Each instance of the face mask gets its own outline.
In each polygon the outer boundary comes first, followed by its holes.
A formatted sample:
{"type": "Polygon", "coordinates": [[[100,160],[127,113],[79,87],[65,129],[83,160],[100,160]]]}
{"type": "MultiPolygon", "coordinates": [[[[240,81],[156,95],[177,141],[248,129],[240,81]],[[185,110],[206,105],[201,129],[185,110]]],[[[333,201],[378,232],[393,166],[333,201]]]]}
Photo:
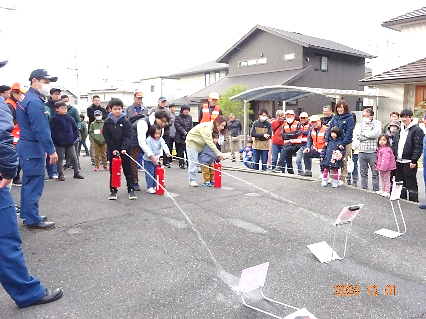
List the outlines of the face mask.
{"type": "Polygon", "coordinates": [[[259,118],[261,122],[263,122],[267,120],[267,117],[265,116],[260,116],[259,118]]]}
{"type": "Polygon", "coordinates": [[[370,123],[371,122],[370,118],[363,118],[363,123],[366,124],[370,123]]]}
{"type": "Polygon", "coordinates": [[[287,123],[291,124],[292,122],[293,124],[294,119],[292,118],[286,118],[287,123]]]}
{"type": "Polygon", "coordinates": [[[51,88],[49,84],[47,84],[43,83],[41,89],[40,87],[39,92],[42,96],[46,97],[50,94],[50,90],[51,88]]]}
{"type": "Polygon", "coordinates": [[[95,116],[96,121],[97,120],[101,120],[102,118],[102,116],[95,116]]]}
{"type": "Polygon", "coordinates": [[[389,129],[391,133],[396,133],[398,130],[399,129],[395,126],[391,126],[389,129]]]}

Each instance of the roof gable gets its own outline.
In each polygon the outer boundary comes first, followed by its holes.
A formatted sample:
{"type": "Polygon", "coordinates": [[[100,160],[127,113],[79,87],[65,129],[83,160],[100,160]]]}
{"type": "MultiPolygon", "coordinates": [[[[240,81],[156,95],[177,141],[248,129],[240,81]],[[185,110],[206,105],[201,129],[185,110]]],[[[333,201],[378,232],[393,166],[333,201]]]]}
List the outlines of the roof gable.
{"type": "Polygon", "coordinates": [[[382,23],[381,26],[398,31],[402,31],[401,30],[404,25],[416,23],[420,21],[426,21],[426,7],[422,7],[422,8],[402,15],[391,19],[382,23]]]}
{"type": "Polygon", "coordinates": [[[338,43],[328,40],[326,40],[309,36],[298,33],[285,31],[277,29],[264,26],[257,25],[253,28],[244,36],[220,57],[215,62],[227,62],[231,54],[236,50],[237,50],[241,43],[247,40],[256,32],[260,30],[277,36],[287,40],[298,44],[304,47],[310,48],[314,48],[322,50],[335,52],[363,58],[373,58],[374,56],[338,43]]]}
{"type": "Polygon", "coordinates": [[[426,58],[424,58],[407,64],[383,73],[360,80],[364,85],[381,84],[401,83],[414,82],[421,82],[426,81],[426,58]]]}

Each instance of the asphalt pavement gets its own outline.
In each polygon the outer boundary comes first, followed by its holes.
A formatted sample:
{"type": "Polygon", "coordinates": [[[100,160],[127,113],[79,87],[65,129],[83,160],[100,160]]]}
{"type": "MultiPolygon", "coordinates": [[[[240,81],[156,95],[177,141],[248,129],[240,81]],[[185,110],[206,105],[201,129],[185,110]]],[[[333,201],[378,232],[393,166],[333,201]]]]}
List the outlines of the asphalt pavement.
{"type": "MultiPolygon", "coordinates": [[[[269,261],[269,268],[263,292],[266,296],[297,308],[306,308],[319,319],[330,318],[426,318],[426,212],[418,208],[416,204],[405,201],[400,202],[407,226],[407,232],[394,240],[373,233],[384,227],[397,230],[389,200],[371,192],[352,187],[321,187],[319,179],[243,170],[242,162],[223,161],[222,188],[203,187],[201,173],[197,176],[200,187],[189,187],[186,170],[179,169],[176,162],[166,171],[165,180],[167,195],[146,194],[143,172],[139,172],[141,190],[136,201],[129,200],[125,188],[119,189],[117,201],[108,201],[108,171],[94,172],[88,157],[81,157],[83,180],[74,180],[70,170],[65,171],[65,181],[48,180],[40,203],[41,213],[57,224],[54,230],[28,230],[19,222],[27,264],[31,274],[38,277],[48,287],[62,286],[64,294],[62,299],[51,304],[19,309],[4,291],[0,289],[0,318],[76,318],[80,319],[109,318],[271,318],[266,315],[245,307],[236,291],[242,270],[269,261]],[[324,241],[331,245],[335,228],[333,224],[344,206],[365,204],[350,228],[345,259],[320,263],[306,245],[324,241]]],[[[262,300],[258,292],[254,291],[246,296],[251,304],[284,317],[292,313],[291,309],[262,300]]],[[[342,254],[347,225],[337,227],[335,251],[342,254]]],[[[19,203],[19,187],[12,187],[13,198],[19,203]]]]}

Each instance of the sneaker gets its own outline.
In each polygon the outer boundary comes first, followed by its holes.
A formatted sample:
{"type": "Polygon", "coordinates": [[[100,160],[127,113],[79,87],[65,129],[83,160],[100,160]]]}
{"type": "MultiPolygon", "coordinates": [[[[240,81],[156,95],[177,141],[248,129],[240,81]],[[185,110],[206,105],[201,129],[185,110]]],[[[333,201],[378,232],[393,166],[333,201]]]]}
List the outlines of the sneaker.
{"type": "Polygon", "coordinates": [[[134,191],[141,191],[140,187],[138,183],[135,183],[134,186],[134,191]]]}
{"type": "Polygon", "coordinates": [[[73,177],[73,178],[78,179],[84,179],[84,177],[79,173],[75,173],[73,177]]]}
{"type": "Polygon", "coordinates": [[[198,173],[202,173],[202,171],[200,167],[198,170],[198,173]]]}
{"type": "Polygon", "coordinates": [[[13,185],[16,186],[22,186],[22,179],[21,181],[20,177],[15,177],[12,182],[13,185]]]}
{"type": "Polygon", "coordinates": [[[272,172],[274,173],[278,173],[281,172],[277,169],[272,169],[272,172]]]}
{"type": "Polygon", "coordinates": [[[132,200],[137,199],[137,197],[134,192],[134,190],[132,190],[128,192],[129,199],[132,200]]]}
{"type": "Polygon", "coordinates": [[[170,164],[165,164],[166,169],[167,168],[171,168],[170,164]]]}
{"type": "Polygon", "coordinates": [[[205,182],[202,184],[206,187],[211,187],[211,183],[209,182],[205,182]]]}
{"type": "Polygon", "coordinates": [[[357,181],[353,181],[352,184],[353,187],[357,187],[357,181]]]}
{"type": "Polygon", "coordinates": [[[384,192],[381,194],[380,193],[381,196],[386,197],[390,197],[390,193],[384,192]]]}
{"type": "Polygon", "coordinates": [[[326,187],[328,184],[328,179],[326,178],[322,178],[321,186],[326,187]]]}
{"type": "Polygon", "coordinates": [[[58,175],[56,174],[51,177],[48,178],[50,179],[58,179],[58,175]]]}
{"type": "Polygon", "coordinates": [[[210,185],[211,187],[214,186],[214,181],[210,181],[210,185]]]}
{"type": "Polygon", "coordinates": [[[183,164],[179,164],[179,168],[184,169],[185,169],[185,165],[183,164]]]}
{"type": "Polygon", "coordinates": [[[232,162],[236,162],[236,159],[234,158],[233,157],[232,162]]]}
{"type": "Polygon", "coordinates": [[[62,174],[58,176],[57,180],[60,181],[65,181],[64,174],[63,176],[62,174]]]}
{"type": "Polygon", "coordinates": [[[345,182],[341,180],[338,181],[338,186],[344,186],[345,184],[345,182]]]}
{"type": "Polygon", "coordinates": [[[382,196],[383,192],[380,190],[378,191],[375,192],[375,193],[382,196]]]}
{"type": "Polygon", "coordinates": [[[155,194],[156,192],[156,190],[152,187],[147,189],[147,193],[151,194],[155,194]]]}
{"type": "Polygon", "coordinates": [[[343,181],[333,180],[332,183],[332,187],[335,188],[339,187],[341,181],[344,185],[343,181]]]}
{"type": "Polygon", "coordinates": [[[334,180],[330,177],[329,177],[327,182],[329,183],[327,184],[331,184],[333,181],[334,180]]]}
{"type": "Polygon", "coordinates": [[[312,172],[305,172],[303,173],[299,174],[304,177],[312,177],[312,172]]]}
{"type": "Polygon", "coordinates": [[[96,165],[95,164],[94,171],[98,171],[99,169],[100,168],[96,165]]]}
{"type": "Polygon", "coordinates": [[[103,168],[104,170],[109,171],[109,166],[104,166],[103,168]]]}
{"type": "Polygon", "coordinates": [[[91,159],[91,165],[94,166],[95,164],[95,163],[94,159],[91,159]]]}
{"type": "Polygon", "coordinates": [[[198,187],[198,183],[194,180],[190,180],[189,182],[189,186],[194,187],[198,187]]]}
{"type": "Polygon", "coordinates": [[[111,191],[110,195],[108,199],[111,200],[117,200],[117,190],[111,190],[111,191]]]}

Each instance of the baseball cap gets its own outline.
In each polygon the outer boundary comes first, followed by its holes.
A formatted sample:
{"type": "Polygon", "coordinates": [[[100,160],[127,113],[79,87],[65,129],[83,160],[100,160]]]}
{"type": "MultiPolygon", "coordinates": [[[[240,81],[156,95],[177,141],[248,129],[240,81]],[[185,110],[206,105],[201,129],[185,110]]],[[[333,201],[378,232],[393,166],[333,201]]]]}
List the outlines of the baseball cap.
{"type": "Polygon", "coordinates": [[[306,112],[302,112],[300,115],[300,118],[308,118],[308,114],[306,112]]]}
{"type": "Polygon", "coordinates": [[[50,90],[50,94],[52,94],[56,92],[57,92],[61,93],[61,89],[57,88],[53,88],[50,90]]]}
{"type": "Polygon", "coordinates": [[[95,117],[97,115],[102,115],[102,112],[100,110],[97,110],[95,111],[94,112],[95,117]]]}
{"type": "Polygon", "coordinates": [[[33,78],[40,79],[46,79],[51,81],[52,82],[56,82],[58,78],[57,77],[53,77],[49,75],[47,71],[44,69],[37,69],[33,71],[32,72],[29,79],[30,82],[33,78]]]}
{"type": "Polygon", "coordinates": [[[11,90],[18,90],[22,93],[24,93],[27,91],[25,90],[20,87],[20,83],[16,82],[12,85],[11,90]]]}
{"type": "Polygon", "coordinates": [[[172,102],[171,104],[170,102],[169,108],[173,106],[176,107],[176,104],[172,102]]]}
{"type": "Polygon", "coordinates": [[[216,92],[212,92],[209,94],[209,98],[212,99],[220,100],[219,99],[219,94],[216,92]]]}
{"type": "Polygon", "coordinates": [[[315,122],[320,120],[320,117],[317,115],[312,115],[310,119],[311,122],[315,122]]]}
{"type": "Polygon", "coordinates": [[[159,99],[159,101],[167,101],[167,99],[163,96],[162,95],[159,99]]]}
{"type": "Polygon", "coordinates": [[[0,61],[0,68],[4,67],[8,62],[8,60],[3,60],[5,61],[0,61]]]}
{"type": "Polygon", "coordinates": [[[141,98],[143,98],[143,93],[141,92],[136,92],[134,95],[134,97],[141,98]]]}
{"type": "Polygon", "coordinates": [[[292,110],[286,110],[285,113],[286,116],[287,114],[290,115],[295,115],[294,111],[292,110]]]}

